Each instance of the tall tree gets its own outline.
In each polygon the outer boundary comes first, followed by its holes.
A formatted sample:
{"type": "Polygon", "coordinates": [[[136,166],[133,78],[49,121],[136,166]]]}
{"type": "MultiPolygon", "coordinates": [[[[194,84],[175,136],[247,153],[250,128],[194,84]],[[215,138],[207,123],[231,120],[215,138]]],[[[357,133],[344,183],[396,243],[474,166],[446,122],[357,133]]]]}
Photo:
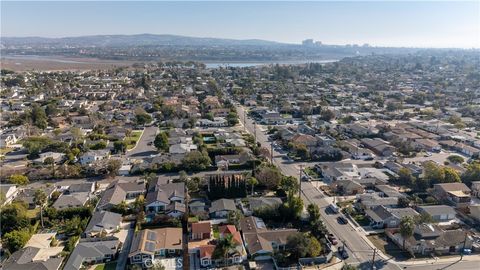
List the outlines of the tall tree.
{"type": "Polygon", "coordinates": [[[39,189],[35,191],[34,196],[34,200],[33,200],[35,204],[36,205],[40,207],[40,211],[41,221],[42,228],[44,228],[43,213],[43,208],[47,200],[47,197],[44,191],[40,189],[39,189]]]}
{"type": "Polygon", "coordinates": [[[52,178],[55,178],[55,161],[53,157],[47,157],[46,159],[45,157],[44,164],[46,165],[50,165],[51,167],[52,174],[52,178]]]}
{"type": "Polygon", "coordinates": [[[403,249],[405,249],[405,245],[406,239],[412,236],[414,231],[415,226],[415,222],[413,218],[410,216],[404,216],[406,217],[402,217],[399,227],[401,236],[402,236],[403,240],[403,245],[402,243],[403,249]]]}
{"type": "Polygon", "coordinates": [[[154,146],[160,151],[168,151],[169,147],[168,138],[168,134],[165,132],[159,132],[161,133],[157,134],[154,140],[154,146]]]}

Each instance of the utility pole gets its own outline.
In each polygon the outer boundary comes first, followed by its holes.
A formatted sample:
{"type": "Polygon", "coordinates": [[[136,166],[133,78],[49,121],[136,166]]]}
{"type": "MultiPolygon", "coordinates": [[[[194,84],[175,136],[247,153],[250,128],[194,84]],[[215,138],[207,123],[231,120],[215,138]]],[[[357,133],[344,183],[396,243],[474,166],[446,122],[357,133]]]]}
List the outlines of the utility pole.
{"type": "Polygon", "coordinates": [[[372,267],[371,268],[372,270],[375,269],[375,258],[377,250],[378,249],[374,248],[373,252],[372,267]]]}
{"type": "Polygon", "coordinates": [[[303,169],[303,165],[299,165],[300,169],[299,178],[299,198],[301,198],[302,184],[302,179],[303,169]]]}
{"type": "Polygon", "coordinates": [[[255,147],[257,144],[257,136],[256,127],[256,123],[254,120],[254,139],[255,147]]]}
{"type": "Polygon", "coordinates": [[[246,132],[246,111],[247,110],[243,109],[243,120],[244,128],[244,132],[246,132]]]}
{"type": "Polygon", "coordinates": [[[461,251],[461,256],[460,260],[463,260],[464,252],[466,244],[468,234],[467,233],[466,231],[465,233],[465,237],[463,243],[463,247],[461,251]]]}
{"type": "Polygon", "coordinates": [[[270,154],[270,159],[272,166],[273,164],[273,142],[271,142],[270,147],[271,145],[270,154]]]}
{"type": "Polygon", "coordinates": [[[183,262],[183,270],[189,270],[190,268],[190,263],[188,249],[189,232],[188,227],[188,218],[189,214],[188,205],[189,198],[187,185],[185,184],[184,188],[185,196],[185,212],[183,216],[182,217],[182,238],[183,262]]]}

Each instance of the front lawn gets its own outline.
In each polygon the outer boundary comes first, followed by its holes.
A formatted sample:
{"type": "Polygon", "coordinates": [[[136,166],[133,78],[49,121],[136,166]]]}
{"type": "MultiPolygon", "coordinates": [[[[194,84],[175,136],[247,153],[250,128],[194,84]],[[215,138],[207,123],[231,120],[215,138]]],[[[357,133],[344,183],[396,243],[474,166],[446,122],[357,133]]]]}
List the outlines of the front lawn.
{"type": "Polygon", "coordinates": [[[125,138],[125,140],[124,140],[127,144],[127,149],[129,150],[135,147],[137,142],[140,138],[142,134],[143,131],[141,130],[135,130],[133,131],[132,131],[130,136],[125,138]]]}
{"type": "Polygon", "coordinates": [[[320,177],[316,171],[311,167],[306,167],[308,168],[304,168],[306,169],[304,170],[306,174],[315,179],[321,178],[320,177]]]}
{"type": "Polygon", "coordinates": [[[41,208],[37,207],[33,209],[28,209],[26,214],[28,218],[33,219],[38,217],[40,212],[40,209],[41,208]]]}
{"type": "Polygon", "coordinates": [[[100,264],[95,267],[95,270],[115,270],[116,268],[116,266],[117,262],[113,261],[115,262],[109,262],[104,264],[100,264]]]}

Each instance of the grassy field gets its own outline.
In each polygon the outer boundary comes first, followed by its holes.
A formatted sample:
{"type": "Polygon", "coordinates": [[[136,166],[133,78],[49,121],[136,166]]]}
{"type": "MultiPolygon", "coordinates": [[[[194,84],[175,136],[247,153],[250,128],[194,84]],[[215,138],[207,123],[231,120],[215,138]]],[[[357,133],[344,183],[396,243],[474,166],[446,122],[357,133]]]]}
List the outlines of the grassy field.
{"type": "Polygon", "coordinates": [[[116,268],[116,262],[107,262],[109,263],[101,264],[97,265],[95,268],[95,270],[115,270],[116,268]]]}
{"type": "Polygon", "coordinates": [[[125,142],[127,143],[127,149],[129,150],[135,147],[135,146],[137,142],[140,138],[142,134],[143,131],[141,130],[135,130],[133,131],[132,131],[130,136],[125,138],[125,142]]]}

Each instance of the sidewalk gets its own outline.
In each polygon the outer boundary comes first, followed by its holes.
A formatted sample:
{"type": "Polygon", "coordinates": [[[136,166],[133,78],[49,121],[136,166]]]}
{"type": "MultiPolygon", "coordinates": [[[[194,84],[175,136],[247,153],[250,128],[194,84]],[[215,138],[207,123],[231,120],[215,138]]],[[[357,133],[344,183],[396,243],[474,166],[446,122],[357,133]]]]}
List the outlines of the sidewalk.
{"type": "MultiPolygon", "coordinates": [[[[454,256],[446,258],[432,258],[421,260],[412,259],[407,261],[393,261],[398,265],[406,266],[411,265],[422,265],[440,263],[451,263],[455,262],[460,261],[460,255],[456,255],[458,256],[454,256]]],[[[473,262],[477,261],[480,262],[480,254],[476,254],[474,255],[465,255],[462,260],[463,261],[469,261],[473,262]]]]}

